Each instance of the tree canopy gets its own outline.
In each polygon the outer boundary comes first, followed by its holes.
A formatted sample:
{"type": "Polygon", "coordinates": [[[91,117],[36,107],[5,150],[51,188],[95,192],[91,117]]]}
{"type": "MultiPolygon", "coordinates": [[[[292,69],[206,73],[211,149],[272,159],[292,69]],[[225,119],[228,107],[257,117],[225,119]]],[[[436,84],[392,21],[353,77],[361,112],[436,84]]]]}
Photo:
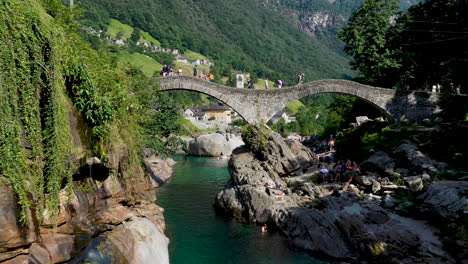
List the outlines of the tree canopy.
{"type": "Polygon", "coordinates": [[[468,83],[464,73],[468,67],[468,21],[467,2],[462,0],[428,0],[411,7],[406,13],[398,13],[395,0],[366,0],[358,11],[354,13],[347,26],[345,26],[340,35],[342,40],[346,42],[345,51],[352,57],[351,66],[360,72],[362,81],[373,85],[409,89],[429,89],[433,84],[438,83],[444,87],[443,92],[454,93],[455,87],[460,86],[462,92],[466,92],[468,83]]]}

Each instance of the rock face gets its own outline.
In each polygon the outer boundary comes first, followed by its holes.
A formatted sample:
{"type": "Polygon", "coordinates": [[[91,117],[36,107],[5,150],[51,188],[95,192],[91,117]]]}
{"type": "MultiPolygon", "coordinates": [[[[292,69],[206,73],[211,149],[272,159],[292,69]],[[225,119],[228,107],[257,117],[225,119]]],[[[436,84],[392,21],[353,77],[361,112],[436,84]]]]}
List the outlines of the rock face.
{"type": "Polygon", "coordinates": [[[427,191],[418,198],[418,199],[422,201],[421,206],[421,211],[446,222],[449,221],[455,221],[464,217],[465,211],[468,211],[468,181],[441,181],[443,182],[432,183],[427,187],[427,191]]]}
{"type": "Polygon", "coordinates": [[[171,158],[163,159],[160,157],[152,155],[143,159],[148,173],[150,177],[151,181],[153,187],[158,187],[168,180],[172,175],[173,172],[172,167],[176,162],[171,158]]]}
{"type": "MultiPolygon", "coordinates": [[[[163,209],[155,204],[155,189],[157,185],[149,175],[128,166],[128,150],[125,145],[121,145],[108,154],[110,167],[103,171],[109,173],[102,175],[75,175],[74,187],[69,200],[67,188],[60,191],[59,215],[54,219],[49,216],[49,212],[44,211],[43,216],[31,215],[32,220],[29,226],[22,227],[17,224],[16,205],[16,199],[11,190],[4,182],[0,181],[0,262],[13,263],[32,263],[39,264],[73,262],[75,257],[80,255],[89,243],[101,234],[124,241],[125,247],[116,246],[114,252],[120,251],[125,258],[120,263],[157,263],[152,261],[157,259],[161,263],[168,263],[167,239],[164,235],[165,226],[163,214],[163,209]],[[128,254],[130,250],[134,255],[128,254]],[[39,218],[43,219],[40,223],[39,218]]],[[[160,160],[158,164],[165,164],[160,173],[153,166],[153,173],[167,174],[171,171],[166,167],[173,162],[160,160]]],[[[93,171],[87,167],[91,165],[84,163],[84,171],[93,171]]]]}
{"type": "Polygon", "coordinates": [[[423,171],[428,171],[434,173],[438,172],[439,170],[447,168],[447,164],[445,163],[436,161],[432,159],[425,154],[420,151],[417,146],[410,144],[406,143],[399,146],[399,147],[394,150],[394,154],[398,155],[401,157],[399,161],[402,167],[408,168],[412,171],[419,173],[423,171]]]}
{"type": "Polygon", "coordinates": [[[233,150],[238,147],[244,145],[244,143],[240,136],[234,134],[226,133],[228,134],[215,133],[213,134],[203,135],[196,138],[188,143],[187,152],[189,155],[202,156],[210,156],[214,157],[219,156],[230,156],[233,150]]]}
{"type": "MultiPolygon", "coordinates": [[[[120,225],[108,234],[104,235],[102,241],[96,247],[101,257],[102,258],[110,260],[114,263],[116,259],[121,263],[137,264],[144,263],[156,263],[169,264],[169,257],[167,249],[170,240],[158,229],[154,223],[147,219],[142,217],[133,217],[127,221],[120,225]]],[[[94,251],[90,251],[85,257],[92,258],[95,253],[94,251]]]]}
{"type": "MultiPolygon", "coordinates": [[[[301,175],[307,168],[317,164],[314,155],[300,144],[286,141],[273,132],[269,137],[270,142],[266,148],[267,158],[259,160],[246,146],[235,150],[229,163],[231,179],[224,190],[217,195],[214,205],[217,209],[242,221],[260,224],[265,223],[276,227],[289,237],[296,245],[332,259],[356,263],[367,261],[375,263],[441,263],[446,259],[445,263],[453,263],[442,248],[442,244],[434,234],[434,229],[423,222],[400,216],[387,209],[395,206],[395,201],[390,198],[384,198],[371,194],[365,194],[352,184],[343,192],[341,184],[315,185],[308,174],[301,175]],[[284,195],[277,195],[264,186],[270,182],[281,185],[286,190],[284,195]]],[[[380,189],[380,184],[371,177],[362,179],[362,183],[373,189],[380,189]]],[[[389,166],[381,166],[383,170],[389,166]]]]}
{"type": "Polygon", "coordinates": [[[380,175],[388,175],[392,173],[395,165],[393,159],[384,152],[377,152],[362,163],[361,163],[360,167],[367,172],[374,172],[380,175]]]}

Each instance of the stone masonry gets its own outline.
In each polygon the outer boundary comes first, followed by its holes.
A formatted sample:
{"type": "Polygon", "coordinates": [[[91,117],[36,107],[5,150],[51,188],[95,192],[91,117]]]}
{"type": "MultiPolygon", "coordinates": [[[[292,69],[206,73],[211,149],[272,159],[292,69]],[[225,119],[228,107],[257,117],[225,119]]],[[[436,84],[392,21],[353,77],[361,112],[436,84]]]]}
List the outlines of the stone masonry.
{"type": "MultiPolygon", "coordinates": [[[[294,101],[307,96],[324,93],[335,93],[344,94],[356,97],[365,101],[376,107],[384,115],[394,121],[420,121],[426,118],[434,118],[442,114],[443,110],[440,106],[442,99],[440,94],[429,93],[425,92],[406,91],[374,87],[347,80],[329,79],[313,81],[308,83],[284,88],[260,89],[256,90],[230,87],[217,84],[196,78],[183,76],[160,78],[160,91],[179,90],[186,90],[195,91],[209,95],[219,100],[232,108],[249,123],[254,124],[270,120],[275,114],[294,101]]],[[[468,104],[468,96],[459,96],[451,95],[450,100],[455,98],[463,104],[468,104]]]]}

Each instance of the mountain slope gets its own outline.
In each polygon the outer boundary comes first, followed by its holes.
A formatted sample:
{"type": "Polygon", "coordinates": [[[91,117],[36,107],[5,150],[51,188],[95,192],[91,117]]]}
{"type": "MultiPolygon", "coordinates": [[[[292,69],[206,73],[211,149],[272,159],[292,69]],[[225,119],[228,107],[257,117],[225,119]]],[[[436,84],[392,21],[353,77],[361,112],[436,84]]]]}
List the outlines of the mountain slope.
{"type": "Polygon", "coordinates": [[[295,80],[296,74],[304,72],[308,80],[323,78],[348,78],[353,74],[347,63],[347,59],[314,39],[301,32],[287,16],[268,6],[263,5],[255,0],[238,1],[204,0],[158,0],[154,1],[144,0],[95,0],[83,0],[80,5],[86,10],[85,15],[88,25],[95,27],[103,26],[112,18],[148,32],[155,38],[160,41],[163,46],[177,48],[182,51],[189,49],[207,56],[219,64],[225,64],[235,69],[250,72],[259,77],[279,78],[285,79],[291,83],[295,80]]]}

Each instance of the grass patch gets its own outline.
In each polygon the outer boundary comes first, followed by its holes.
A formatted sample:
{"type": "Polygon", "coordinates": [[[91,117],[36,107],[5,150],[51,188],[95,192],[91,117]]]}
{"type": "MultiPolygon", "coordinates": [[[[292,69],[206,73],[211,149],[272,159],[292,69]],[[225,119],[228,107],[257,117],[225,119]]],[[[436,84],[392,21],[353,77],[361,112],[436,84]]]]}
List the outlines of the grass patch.
{"type": "MultiPolygon", "coordinates": [[[[179,68],[179,67],[181,68],[183,72],[183,76],[193,76],[193,69],[194,65],[180,62],[175,62],[174,65],[174,72],[176,75],[179,68]]],[[[209,73],[210,69],[208,66],[202,65],[197,65],[198,70],[202,70],[205,75],[209,73]]]]}
{"type": "Polygon", "coordinates": [[[301,107],[305,106],[304,105],[301,101],[297,100],[293,102],[285,107],[285,111],[290,114],[297,114],[297,113],[301,107]]]}
{"type": "Polygon", "coordinates": [[[194,137],[202,131],[194,125],[188,120],[180,116],[179,121],[184,129],[185,131],[184,136],[187,136],[194,137]]]}
{"type": "Polygon", "coordinates": [[[184,56],[188,58],[189,60],[200,59],[204,59],[208,60],[208,58],[200,54],[190,50],[188,50],[181,56],[184,56]]]}
{"type": "Polygon", "coordinates": [[[144,31],[140,31],[140,37],[139,41],[142,42],[142,41],[154,44],[158,46],[161,46],[160,42],[154,38],[147,32],[144,31]]]}
{"type": "Polygon", "coordinates": [[[107,35],[113,38],[116,38],[119,33],[122,35],[121,39],[129,39],[134,29],[130,26],[126,24],[124,24],[119,21],[115,19],[111,19],[106,31],[106,35],[107,35]]]}
{"type": "MultiPolygon", "coordinates": [[[[265,79],[260,79],[260,77],[254,85],[254,88],[257,89],[265,89],[265,79]]],[[[273,81],[269,80],[268,82],[270,90],[271,88],[275,88],[275,83],[273,81]]],[[[245,84],[245,87],[247,87],[247,84],[245,84]]]]}
{"type": "Polygon", "coordinates": [[[144,74],[149,77],[153,76],[154,72],[159,72],[162,67],[162,65],[151,57],[138,53],[134,53],[132,54],[127,51],[119,51],[118,56],[120,61],[124,63],[129,63],[134,65],[143,71],[144,74]]]}

